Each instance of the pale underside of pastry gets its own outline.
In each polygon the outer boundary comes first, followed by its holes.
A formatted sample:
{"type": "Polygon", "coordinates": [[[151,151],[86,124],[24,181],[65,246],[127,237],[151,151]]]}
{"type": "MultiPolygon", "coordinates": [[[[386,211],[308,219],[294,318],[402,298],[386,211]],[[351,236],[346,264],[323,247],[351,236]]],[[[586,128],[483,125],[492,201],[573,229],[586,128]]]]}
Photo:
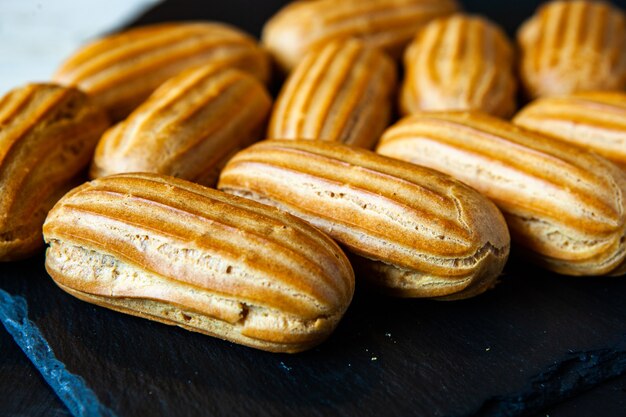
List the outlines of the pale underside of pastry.
{"type": "Polygon", "coordinates": [[[596,153],[612,161],[624,169],[626,165],[626,93],[615,91],[611,92],[587,92],[564,96],[546,97],[535,100],[521,110],[512,122],[527,129],[596,153]]]}
{"type": "Polygon", "coordinates": [[[626,175],[616,166],[604,158],[577,148],[523,129],[503,120],[476,112],[426,112],[406,117],[386,131],[377,149],[379,153],[406,161],[424,165],[451,175],[468,184],[492,199],[505,215],[513,240],[541,265],[556,272],[571,275],[617,275],[622,273],[626,256],[626,175]]]}
{"type": "Polygon", "coordinates": [[[507,258],[509,246],[508,232],[502,216],[493,204],[473,190],[447,176],[428,169],[394,161],[365,150],[329,142],[301,141],[263,141],[235,155],[222,172],[218,186],[222,190],[278,207],[306,220],[338,241],[351,252],[365,259],[356,260],[355,267],[362,266],[360,275],[385,292],[400,296],[413,297],[465,298],[481,293],[493,285],[507,258]]]}
{"type": "Polygon", "coordinates": [[[45,267],[58,285],[78,298],[116,310],[215,336],[268,351],[294,352],[307,349],[321,342],[332,332],[350,303],[354,289],[354,276],[347,258],[332,240],[298,219],[272,208],[171,177],[153,174],[124,174],[95,180],[72,191],[61,200],[50,213],[44,226],[44,235],[49,245],[45,267]]]}

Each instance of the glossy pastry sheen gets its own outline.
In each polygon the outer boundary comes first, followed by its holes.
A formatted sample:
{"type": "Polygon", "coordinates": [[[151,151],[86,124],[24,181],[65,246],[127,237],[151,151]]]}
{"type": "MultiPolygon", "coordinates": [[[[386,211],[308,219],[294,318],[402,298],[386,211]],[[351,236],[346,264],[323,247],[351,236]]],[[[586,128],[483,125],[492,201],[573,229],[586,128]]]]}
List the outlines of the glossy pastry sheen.
{"type": "Polygon", "coordinates": [[[271,106],[271,98],[261,83],[250,75],[239,70],[218,68],[207,66],[188,70],[169,80],[158,89],[124,121],[109,129],[98,144],[90,173],[92,178],[125,172],[152,172],[175,176],[209,186],[214,185],[221,167],[233,153],[259,139],[263,133],[271,106]]]}
{"type": "Polygon", "coordinates": [[[404,58],[405,76],[401,91],[400,109],[403,115],[422,110],[481,110],[491,114],[503,117],[509,117],[515,110],[516,81],[513,71],[513,48],[503,31],[496,25],[481,17],[457,14],[450,17],[437,19],[426,25],[418,34],[406,50],[404,58]]]}
{"type": "Polygon", "coordinates": [[[43,246],[41,227],[48,212],[59,198],[73,186],[89,163],[98,139],[108,126],[109,122],[104,112],[90,101],[86,95],[73,88],[66,88],[52,84],[30,84],[11,91],[0,99],[0,261],[10,261],[30,256],[43,246]]]}
{"type": "Polygon", "coordinates": [[[263,30],[263,42],[283,69],[292,69],[312,47],[337,39],[358,38],[365,42],[368,46],[379,47],[395,57],[400,57],[404,48],[419,28],[432,19],[454,13],[458,8],[458,3],[454,0],[315,0],[311,1],[296,1],[287,5],[268,21],[263,30]]]}
{"type": "Polygon", "coordinates": [[[203,66],[208,64],[245,70],[262,81],[269,80],[269,58],[252,37],[234,27],[220,23],[196,23],[168,23],[135,28],[97,40],[83,47],[63,63],[54,76],[54,80],[62,84],[78,86],[94,98],[98,104],[106,108],[116,121],[124,118],[152,93],[157,87],[169,78],[188,68],[203,66]]]}
{"type": "Polygon", "coordinates": [[[373,147],[388,124],[392,110],[392,100],[396,84],[396,65],[382,52],[368,47],[356,40],[340,40],[328,43],[309,52],[290,75],[283,87],[274,107],[267,137],[279,139],[317,139],[340,142],[369,148],[373,147]]]}
{"type": "Polygon", "coordinates": [[[366,150],[323,141],[263,141],[237,154],[223,169],[218,186],[222,190],[281,208],[308,221],[330,235],[355,254],[355,266],[362,270],[361,275],[386,292],[405,297],[435,297],[451,299],[467,298],[481,293],[492,286],[504,266],[509,251],[509,236],[503,217],[492,203],[472,189],[446,175],[424,168],[386,158],[366,150]]]}
{"type": "Polygon", "coordinates": [[[541,6],[536,15],[523,24],[518,32],[518,41],[521,53],[520,74],[528,97],[533,98],[552,95],[559,95],[592,90],[620,90],[626,88],[626,16],[622,11],[607,2],[597,1],[576,0],[572,1],[553,1],[541,6]]]}
{"type": "Polygon", "coordinates": [[[377,150],[381,154],[423,165],[448,173],[475,188],[493,200],[501,209],[506,217],[513,240],[520,244],[537,262],[556,272],[573,275],[586,275],[623,274],[626,254],[626,175],[618,167],[601,157],[568,145],[522,129],[505,121],[479,113],[448,112],[444,113],[426,113],[409,116],[387,130],[383,136],[377,150]]]}
{"type": "Polygon", "coordinates": [[[121,174],[92,181],[72,190],[51,211],[44,226],[44,236],[49,245],[46,257],[46,268],[57,284],[67,292],[83,300],[119,311],[204,333],[264,350],[280,352],[297,352],[318,344],[332,332],[349,304],[354,290],[354,276],[347,258],[333,241],[305,223],[281,211],[182,180],[154,174],[121,174]]]}
{"type": "Polygon", "coordinates": [[[626,168],[626,93],[618,92],[586,92],[568,96],[550,97],[538,99],[523,108],[513,119],[514,123],[525,128],[594,152],[626,168]]]}

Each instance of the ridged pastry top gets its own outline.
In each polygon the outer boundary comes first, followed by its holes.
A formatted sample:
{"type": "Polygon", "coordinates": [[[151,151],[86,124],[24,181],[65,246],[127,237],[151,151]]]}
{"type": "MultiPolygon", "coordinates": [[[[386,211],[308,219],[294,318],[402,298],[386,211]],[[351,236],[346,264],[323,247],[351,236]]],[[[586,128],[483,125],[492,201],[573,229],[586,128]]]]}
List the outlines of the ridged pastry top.
{"type": "Polygon", "coordinates": [[[152,172],[175,176],[208,185],[213,185],[223,163],[235,151],[257,140],[262,134],[271,105],[271,98],[259,81],[242,71],[209,66],[188,70],[169,80],[160,87],[125,120],[107,131],[98,145],[90,173],[92,178],[125,172],[152,172]]]}
{"type": "Polygon", "coordinates": [[[30,255],[33,251],[42,246],[41,227],[48,211],[67,189],[74,177],[88,165],[99,137],[109,125],[108,119],[103,111],[91,103],[85,94],[74,88],[67,88],[52,84],[30,84],[13,90],[0,99],[0,260],[11,260],[30,255]]]}
{"type": "Polygon", "coordinates": [[[503,117],[509,117],[515,110],[516,81],[513,71],[513,48],[505,34],[499,27],[482,17],[457,14],[450,17],[437,19],[429,23],[421,30],[407,49],[404,56],[405,78],[401,92],[400,110],[404,115],[421,110],[481,110],[491,114],[503,117]]]}
{"type": "Polygon", "coordinates": [[[67,194],[51,211],[44,226],[44,235],[52,250],[54,246],[77,247],[113,257],[123,263],[160,278],[160,284],[142,287],[121,280],[112,282],[105,274],[93,281],[61,270],[53,275],[58,283],[88,294],[105,296],[112,299],[121,297],[157,300],[181,306],[240,327],[243,335],[289,343],[290,337],[297,339],[298,335],[278,334],[282,324],[292,319],[307,322],[343,314],[351,299],[354,288],[354,276],[349,262],[335,243],[320,232],[294,217],[270,207],[171,177],[149,174],[123,174],[94,180],[79,187],[67,194]],[[210,303],[192,302],[200,296],[205,296],[221,304],[221,309],[210,303]],[[265,318],[277,313],[272,321],[265,318]]]}
{"type": "Polygon", "coordinates": [[[518,40],[521,51],[520,74],[528,96],[532,98],[550,95],[568,94],[581,91],[596,90],[619,90],[626,87],[626,17],[622,11],[605,2],[596,1],[574,0],[576,1],[552,1],[542,6],[534,17],[523,24],[518,33],[518,40]]]}
{"type": "Polygon", "coordinates": [[[374,145],[389,122],[396,80],[396,69],[394,63],[380,51],[368,47],[356,40],[337,40],[310,51],[296,67],[282,88],[273,111],[267,137],[279,139],[317,139],[340,142],[370,148],[374,145]]]}
{"type": "Polygon", "coordinates": [[[114,120],[121,120],[151,94],[160,84],[185,69],[210,64],[225,67],[238,68],[249,72],[264,82],[269,79],[269,58],[251,37],[238,29],[222,23],[196,23],[171,23],[151,25],[132,29],[97,40],[81,48],[64,63],[56,72],[54,80],[62,84],[77,86],[95,98],[97,103],[108,109],[114,120]]]}
{"type": "Polygon", "coordinates": [[[566,96],[539,98],[525,107],[514,117],[514,123],[525,128],[551,137],[595,152],[626,168],[626,93],[618,92],[587,92],[566,96]]]}
{"type": "Polygon", "coordinates": [[[417,270],[421,273],[460,279],[474,272],[486,250],[508,252],[508,235],[504,221],[495,206],[472,189],[447,176],[429,169],[393,160],[366,150],[329,142],[304,140],[300,141],[262,141],[235,155],[222,172],[218,186],[222,190],[252,198],[275,205],[309,221],[359,255],[404,269],[417,270]]]}
{"type": "Polygon", "coordinates": [[[399,57],[405,46],[421,26],[432,19],[455,12],[458,8],[458,3],[454,0],[317,0],[313,1],[298,1],[288,4],[267,22],[263,30],[263,42],[274,56],[282,68],[289,69],[293,68],[309,49],[316,45],[325,43],[333,39],[358,38],[370,46],[382,48],[395,57],[399,57]]]}
{"type": "Polygon", "coordinates": [[[540,256],[543,263],[559,272],[577,275],[604,274],[613,271],[621,265],[626,255],[624,239],[626,231],[626,176],[614,165],[603,158],[563,143],[524,130],[505,121],[480,113],[444,112],[440,113],[422,113],[407,117],[388,129],[382,138],[377,150],[381,154],[423,165],[448,173],[475,188],[493,200],[503,211],[514,239],[540,256]]]}

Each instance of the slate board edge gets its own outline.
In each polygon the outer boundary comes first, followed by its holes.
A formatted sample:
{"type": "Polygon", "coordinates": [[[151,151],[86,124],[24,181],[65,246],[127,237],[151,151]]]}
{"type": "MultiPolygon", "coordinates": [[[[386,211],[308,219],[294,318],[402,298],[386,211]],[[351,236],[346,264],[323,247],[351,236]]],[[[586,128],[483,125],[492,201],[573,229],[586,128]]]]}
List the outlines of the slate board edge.
{"type": "Polygon", "coordinates": [[[548,369],[532,378],[531,384],[523,391],[490,398],[484,402],[480,409],[467,415],[484,417],[493,416],[521,416],[540,411],[594,388],[609,380],[626,374],[626,335],[623,335],[618,347],[614,349],[604,349],[574,353],[572,357],[549,367],[548,369]]]}

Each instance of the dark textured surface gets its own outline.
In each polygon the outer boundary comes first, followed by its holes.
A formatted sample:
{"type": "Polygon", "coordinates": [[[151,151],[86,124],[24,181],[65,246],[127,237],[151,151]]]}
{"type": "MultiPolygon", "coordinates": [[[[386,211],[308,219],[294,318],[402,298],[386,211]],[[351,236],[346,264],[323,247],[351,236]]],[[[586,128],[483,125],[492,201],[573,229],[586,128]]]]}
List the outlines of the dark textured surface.
{"type": "Polygon", "coordinates": [[[542,417],[551,416],[555,417],[578,416],[622,416],[626,415],[626,374],[620,377],[611,379],[605,383],[598,386],[567,401],[548,408],[534,417],[542,417]]]}
{"type": "Polygon", "coordinates": [[[117,417],[110,410],[103,406],[81,377],[73,374],[67,370],[65,364],[56,358],[52,349],[38,327],[28,317],[28,309],[26,300],[18,295],[11,295],[0,288],[0,321],[16,343],[36,368],[49,386],[61,400],[73,416],[80,417],[91,417],[95,416],[110,417],[117,417]]]}
{"type": "MultiPolygon", "coordinates": [[[[614,378],[626,369],[626,280],[622,278],[571,278],[554,276],[517,260],[508,265],[501,284],[494,290],[475,299],[451,303],[380,298],[359,288],[345,319],[328,342],[309,352],[294,356],[265,353],[168,326],[116,313],[77,300],[57,289],[45,272],[41,256],[20,263],[0,264],[0,288],[25,297],[29,304],[29,313],[68,370],[83,377],[104,404],[122,416],[166,415],[171,416],[293,415],[302,416],[350,415],[359,416],[462,416],[479,415],[622,416],[626,414],[626,376],[614,378]]],[[[0,328],[0,416],[65,416],[69,414],[3,328],[0,328]]],[[[200,18],[228,21],[258,34],[262,23],[282,1],[239,0],[203,2],[189,0],[163,3],[139,19],[139,23],[200,18]]],[[[484,13],[513,29],[539,2],[482,1],[465,2],[467,10],[484,13]]]]}
{"type": "MultiPolygon", "coordinates": [[[[606,278],[592,279],[556,277],[514,261],[497,289],[475,299],[452,303],[381,298],[360,289],[346,317],[329,341],[312,351],[295,356],[264,353],[175,328],[124,315],[83,303],[58,290],[44,272],[41,257],[30,261],[3,266],[0,287],[29,299],[30,318],[40,327],[58,356],[72,372],[82,375],[104,404],[123,416],[156,415],[286,415],[319,416],[331,414],[358,415],[415,415],[523,415],[542,409],[589,388],[623,371],[626,361],[626,306],[619,295],[626,290],[626,281],[606,278]]],[[[30,375],[18,384],[40,384],[24,390],[11,391],[13,400],[4,405],[27,415],[36,415],[42,402],[55,411],[61,407],[58,402],[42,393],[41,380],[32,376],[32,368],[16,353],[10,353],[14,360],[3,358],[2,375],[17,377],[8,370],[15,362],[30,375]]],[[[8,381],[4,377],[0,383],[4,393],[8,381]]]]}
{"type": "MultiPolygon", "coordinates": [[[[58,417],[70,415],[63,404],[46,384],[44,380],[3,327],[0,325],[0,416],[58,417]]],[[[5,280],[1,278],[0,285],[4,287],[5,280]]]]}

